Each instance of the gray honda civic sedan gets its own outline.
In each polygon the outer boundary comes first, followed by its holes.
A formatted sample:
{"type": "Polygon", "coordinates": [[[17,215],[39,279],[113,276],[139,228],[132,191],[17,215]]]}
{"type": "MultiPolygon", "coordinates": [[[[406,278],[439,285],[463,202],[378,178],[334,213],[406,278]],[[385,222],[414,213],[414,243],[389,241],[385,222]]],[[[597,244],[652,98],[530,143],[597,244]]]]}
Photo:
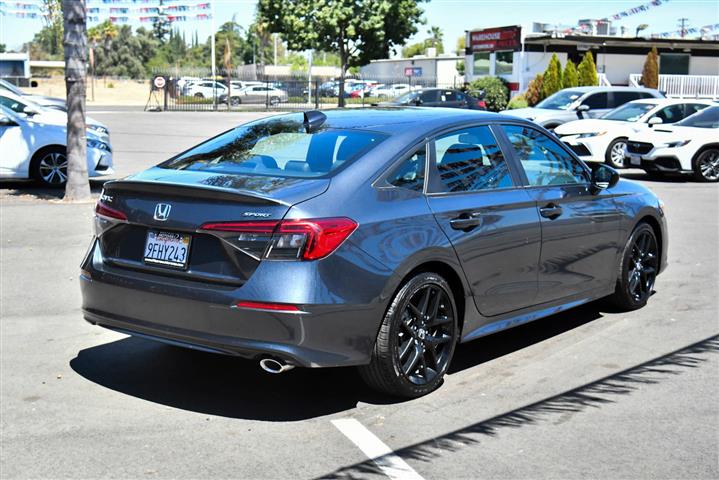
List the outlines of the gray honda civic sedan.
{"type": "Polygon", "coordinates": [[[606,164],[585,165],[548,131],[525,120],[486,112],[411,107],[295,113],[265,118],[236,127],[139,174],[107,183],[96,207],[95,236],[80,269],[84,317],[88,322],[125,333],[196,349],[254,359],[268,372],[281,373],[296,367],[356,366],[369,386],[396,396],[416,397],[440,386],[458,342],[466,342],[604,297],[626,310],[642,307],[652,294],[655,280],[666,264],[667,236],[663,204],[649,189],[620,177],[606,164]]]}

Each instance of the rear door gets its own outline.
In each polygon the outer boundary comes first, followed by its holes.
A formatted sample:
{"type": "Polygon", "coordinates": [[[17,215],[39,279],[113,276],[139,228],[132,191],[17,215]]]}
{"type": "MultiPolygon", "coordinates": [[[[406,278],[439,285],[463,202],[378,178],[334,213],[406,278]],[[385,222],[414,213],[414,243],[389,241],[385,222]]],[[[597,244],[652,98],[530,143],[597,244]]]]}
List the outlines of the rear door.
{"type": "Polygon", "coordinates": [[[585,293],[589,295],[611,287],[616,279],[620,217],[611,191],[603,190],[595,194],[591,192],[589,186],[590,176],[588,171],[565,147],[543,132],[525,125],[503,125],[503,130],[509,143],[513,146],[512,153],[522,168],[523,182],[527,185],[526,192],[534,199],[541,224],[542,245],[539,265],[538,302],[543,303],[585,293]]]}
{"type": "Polygon", "coordinates": [[[441,106],[445,107],[454,108],[458,108],[462,107],[462,103],[458,97],[456,92],[452,90],[442,90],[438,92],[440,93],[440,98],[441,106]]]}
{"type": "Polygon", "coordinates": [[[610,93],[605,91],[603,92],[598,92],[590,94],[582,100],[581,105],[585,105],[590,108],[586,115],[590,118],[598,118],[611,109],[610,104],[610,93]]]}
{"type": "Polygon", "coordinates": [[[437,136],[430,146],[429,175],[427,190],[427,200],[436,220],[453,245],[472,291],[477,308],[485,316],[492,316],[534,305],[537,288],[537,267],[540,251],[540,235],[539,218],[534,199],[522,188],[516,188],[520,179],[511,168],[489,125],[459,129],[437,136]]]}

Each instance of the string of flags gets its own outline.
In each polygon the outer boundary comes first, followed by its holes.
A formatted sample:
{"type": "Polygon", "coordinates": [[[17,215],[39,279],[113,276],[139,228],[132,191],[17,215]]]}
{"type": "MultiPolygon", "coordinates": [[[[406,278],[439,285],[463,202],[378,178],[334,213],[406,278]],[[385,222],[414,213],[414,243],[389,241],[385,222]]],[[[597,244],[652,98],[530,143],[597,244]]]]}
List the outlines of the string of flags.
{"type": "MultiPolygon", "coordinates": [[[[637,14],[646,12],[651,9],[667,4],[671,0],[654,0],[637,6],[614,14],[597,20],[595,21],[599,24],[607,23],[611,21],[618,21],[637,14]]],[[[591,30],[591,25],[583,24],[576,27],[569,28],[561,32],[566,34],[574,32],[586,32],[591,30]]]]}
{"type": "Polygon", "coordinates": [[[653,37],[664,38],[690,34],[696,34],[701,35],[708,32],[715,31],[719,31],[719,24],[710,24],[700,27],[693,27],[655,34],[652,35],[653,37]]]}
{"type": "MultiPolygon", "coordinates": [[[[211,14],[203,13],[211,8],[211,3],[206,0],[200,2],[189,0],[166,3],[160,6],[158,0],[87,0],[90,5],[86,8],[88,15],[87,22],[100,22],[106,20],[116,23],[126,24],[135,21],[139,21],[143,23],[155,21],[160,15],[169,22],[205,21],[212,18],[211,14]],[[203,12],[189,14],[191,12],[203,12]]],[[[0,15],[24,19],[39,19],[47,17],[48,13],[44,10],[40,0],[0,0],[0,15]]]]}

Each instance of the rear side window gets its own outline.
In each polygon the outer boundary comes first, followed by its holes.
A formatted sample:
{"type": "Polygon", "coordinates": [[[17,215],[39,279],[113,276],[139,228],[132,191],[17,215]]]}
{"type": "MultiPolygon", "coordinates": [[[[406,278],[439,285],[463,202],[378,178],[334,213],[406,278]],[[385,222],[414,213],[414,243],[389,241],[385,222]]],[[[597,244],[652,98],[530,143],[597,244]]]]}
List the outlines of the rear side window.
{"type": "Polygon", "coordinates": [[[609,108],[608,103],[608,92],[599,92],[592,94],[586,98],[582,101],[582,105],[586,105],[591,109],[605,109],[609,108]]]}
{"type": "Polygon", "coordinates": [[[511,187],[512,183],[508,167],[496,140],[489,127],[483,126],[459,130],[439,137],[434,141],[436,156],[436,167],[439,177],[437,182],[433,182],[432,188],[433,192],[466,192],[511,187]]]}
{"type": "Polygon", "coordinates": [[[526,174],[530,186],[539,186],[560,185],[584,183],[588,181],[587,174],[581,165],[556,142],[552,138],[537,130],[523,126],[505,125],[504,129],[526,174]]]}
{"type": "Polygon", "coordinates": [[[617,107],[623,105],[627,103],[641,98],[640,92],[624,91],[613,91],[613,98],[612,107],[617,107]]]}
{"type": "Polygon", "coordinates": [[[199,145],[160,165],[161,168],[209,172],[225,174],[249,174],[311,178],[325,175],[365,154],[385,139],[386,135],[371,131],[334,129],[327,127],[312,133],[306,133],[301,113],[276,118],[260,120],[237,128],[199,145]]]}
{"type": "Polygon", "coordinates": [[[685,117],[688,116],[692,115],[702,110],[708,106],[704,104],[689,103],[691,104],[685,104],[685,117]]]}
{"type": "Polygon", "coordinates": [[[420,192],[423,190],[425,174],[426,154],[426,148],[424,145],[413,154],[413,155],[403,162],[393,171],[387,179],[388,183],[397,187],[404,188],[420,192]]]}

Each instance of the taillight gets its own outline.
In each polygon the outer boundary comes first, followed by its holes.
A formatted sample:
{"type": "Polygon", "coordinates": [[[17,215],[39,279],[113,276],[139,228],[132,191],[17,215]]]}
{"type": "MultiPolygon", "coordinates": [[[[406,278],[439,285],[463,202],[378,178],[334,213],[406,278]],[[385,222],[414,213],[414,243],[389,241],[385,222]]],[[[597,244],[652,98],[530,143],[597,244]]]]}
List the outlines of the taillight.
{"type": "Polygon", "coordinates": [[[247,309],[272,311],[290,313],[304,313],[296,305],[288,304],[264,302],[248,301],[239,301],[234,306],[238,308],[243,308],[247,309]]]}
{"type": "Polygon", "coordinates": [[[100,200],[99,199],[96,205],[95,210],[96,215],[115,219],[120,220],[127,220],[126,214],[120,211],[109,206],[100,200]]]}
{"type": "Polygon", "coordinates": [[[478,107],[487,109],[486,108],[486,102],[483,100],[479,100],[477,103],[478,107]]]}
{"type": "Polygon", "coordinates": [[[239,248],[259,258],[264,258],[272,260],[293,260],[297,259],[312,260],[324,258],[334,252],[357,227],[357,223],[347,217],[335,218],[273,221],[235,222],[215,222],[203,224],[200,229],[236,233],[230,240],[239,248]]]}

